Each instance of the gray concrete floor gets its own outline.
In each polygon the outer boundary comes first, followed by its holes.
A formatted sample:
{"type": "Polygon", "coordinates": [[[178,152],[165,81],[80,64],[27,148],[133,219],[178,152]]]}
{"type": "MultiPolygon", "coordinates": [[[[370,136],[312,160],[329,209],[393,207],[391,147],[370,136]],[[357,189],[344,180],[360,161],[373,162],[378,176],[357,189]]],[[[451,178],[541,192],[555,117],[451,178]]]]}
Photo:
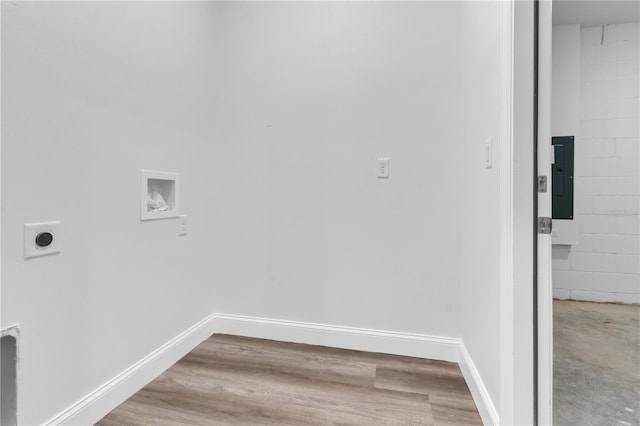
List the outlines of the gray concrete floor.
{"type": "Polygon", "coordinates": [[[553,418],[555,426],[576,425],[614,425],[619,426],[640,425],[640,306],[554,300],[554,343],[553,418]]]}

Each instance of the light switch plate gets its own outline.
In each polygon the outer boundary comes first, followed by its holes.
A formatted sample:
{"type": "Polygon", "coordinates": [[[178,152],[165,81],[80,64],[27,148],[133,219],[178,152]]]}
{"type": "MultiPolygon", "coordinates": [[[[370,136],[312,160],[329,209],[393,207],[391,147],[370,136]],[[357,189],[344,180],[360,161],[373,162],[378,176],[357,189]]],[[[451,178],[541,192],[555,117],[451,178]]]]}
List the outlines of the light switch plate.
{"type": "Polygon", "coordinates": [[[188,221],[188,215],[182,213],[179,217],[179,231],[178,235],[181,236],[186,236],[188,233],[187,223],[188,221]]]}
{"type": "Polygon", "coordinates": [[[492,168],[492,161],[493,153],[492,138],[487,138],[485,141],[485,168],[489,169],[492,168]]]}
{"type": "Polygon", "coordinates": [[[60,253],[61,249],[61,244],[60,221],[53,222],[24,224],[24,259],[60,253]],[[44,232],[52,233],[53,239],[51,244],[46,247],[39,247],[36,243],[36,236],[44,232]]]}
{"type": "Polygon", "coordinates": [[[377,158],[377,178],[389,178],[389,162],[390,164],[389,158],[383,157],[385,158],[377,158]]]}

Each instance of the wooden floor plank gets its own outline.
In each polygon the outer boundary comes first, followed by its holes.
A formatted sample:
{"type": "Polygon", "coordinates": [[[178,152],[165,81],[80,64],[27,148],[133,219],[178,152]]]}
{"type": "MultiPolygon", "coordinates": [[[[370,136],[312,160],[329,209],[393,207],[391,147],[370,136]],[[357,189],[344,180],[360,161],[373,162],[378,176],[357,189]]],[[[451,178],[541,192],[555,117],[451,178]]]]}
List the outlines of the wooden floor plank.
{"type": "Polygon", "coordinates": [[[218,401],[255,403],[259,406],[268,404],[270,408],[278,408],[285,417],[287,412],[312,409],[320,415],[336,422],[343,418],[352,420],[347,424],[363,424],[395,420],[399,424],[431,424],[431,419],[428,398],[422,395],[405,395],[386,390],[327,381],[309,380],[300,377],[278,374],[272,371],[254,372],[249,375],[242,370],[224,370],[186,364],[182,364],[159,378],[158,385],[166,386],[178,385],[190,390],[196,388],[201,391],[213,394],[218,401]],[[356,422],[355,418],[360,418],[362,422],[356,422]]]}
{"type": "Polygon", "coordinates": [[[408,425],[481,424],[479,415],[457,365],[452,363],[415,358],[223,335],[215,335],[200,345],[144,388],[103,418],[98,424],[102,426],[121,425],[346,425],[408,425]]]}
{"type": "Polygon", "coordinates": [[[432,414],[435,424],[439,426],[451,425],[452,426],[456,425],[479,426],[483,425],[482,420],[477,410],[475,403],[472,399],[460,398],[456,396],[446,397],[447,396],[430,395],[429,397],[432,409],[432,414]]]}
{"type": "Polygon", "coordinates": [[[468,399],[472,398],[460,371],[456,371],[448,368],[433,368],[426,370],[418,371],[402,370],[378,367],[376,372],[375,387],[380,388],[405,392],[413,392],[427,395],[452,396],[456,396],[460,398],[468,399]]]}
{"type": "Polygon", "coordinates": [[[333,381],[344,383],[357,384],[363,386],[373,386],[376,372],[376,364],[372,362],[363,362],[354,360],[346,361],[342,358],[313,353],[308,350],[304,353],[286,348],[271,348],[267,346],[258,344],[248,345],[244,342],[230,343],[222,339],[206,341],[195,350],[184,358],[185,361],[206,365],[211,368],[226,369],[234,369],[243,368],[248,375],[255,371],[272,370],[284,375],[291,375],[313,380],[333,381]]]}

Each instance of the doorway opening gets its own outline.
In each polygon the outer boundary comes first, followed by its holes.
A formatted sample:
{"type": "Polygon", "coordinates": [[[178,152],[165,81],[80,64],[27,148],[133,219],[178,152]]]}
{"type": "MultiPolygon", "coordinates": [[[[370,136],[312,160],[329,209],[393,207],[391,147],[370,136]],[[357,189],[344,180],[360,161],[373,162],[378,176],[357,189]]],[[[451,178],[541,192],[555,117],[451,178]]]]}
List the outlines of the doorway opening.
{"type": "Polygon", "coordinates": [[[622,1],[553,1],[552,49],[551,142],[553,232],[552,236],[553,318],[553,423],[566,425],[603,424],[640,425],[640,274],[639,107],[639,26],[640,16],[638,2],[622,1]]]}
{"type": "Polygon", "coordinates": [[[0,406],[0,424],[11,426],[17,424],[17,398],[16,385],[17,371],[16,367],[17,363],[17,340],[15,336],[11,335],[3,335],[0,339],[0,350],[1,354],[0,363],[1,372],[0,397],[1,401],[0,406]]]}

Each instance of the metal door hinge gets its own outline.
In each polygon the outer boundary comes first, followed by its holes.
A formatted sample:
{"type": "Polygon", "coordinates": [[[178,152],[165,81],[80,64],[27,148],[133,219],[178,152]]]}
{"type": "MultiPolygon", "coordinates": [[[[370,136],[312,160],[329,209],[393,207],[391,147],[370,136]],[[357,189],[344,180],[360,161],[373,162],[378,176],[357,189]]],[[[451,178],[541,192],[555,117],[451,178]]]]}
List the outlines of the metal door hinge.
{"type": "Polygon", "coordinates": [[[538,192],[541,193],[546,193],[547,191],[547,176],[538,176],[538,182],[537,180],[538,186],[538,192]]]}
{"type": "Polygon", "coordinates": [[[552,218],[548,217],[539,217],[538,220],[538,233],[541,234],[551,234],[552,230],[552,218]]]}

